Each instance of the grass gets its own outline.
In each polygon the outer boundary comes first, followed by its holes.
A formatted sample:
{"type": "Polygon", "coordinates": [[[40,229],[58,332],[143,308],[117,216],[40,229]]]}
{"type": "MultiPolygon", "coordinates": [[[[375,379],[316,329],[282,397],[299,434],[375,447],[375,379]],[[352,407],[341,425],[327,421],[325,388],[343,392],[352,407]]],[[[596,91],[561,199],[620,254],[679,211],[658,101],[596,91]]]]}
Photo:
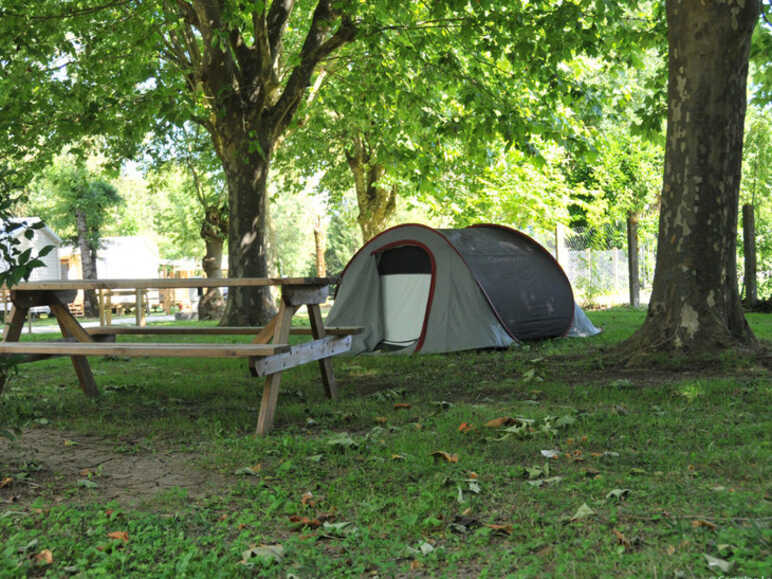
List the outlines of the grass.
{"type": "MultiPolygon", "coordinates": [[[[642,321],[642,311],[618,309],[589,313],[604,332],[593,339],[549,341],[507,351],[409,357],[369,356],[335,359],[342,395],[336,402],[324,399],[316,365],[306,365],[284,374],[275,431],[269,437],[252,438],[261,387],[237,361],[176,359],[92,360],[92,367],[104,395],[94,403],[79,393],[69,360],[59,359],[23,366],[2,397],[0,423],[24,429],[18,440],[0,448],[0,530],[0,576],[44,575],[123,576],[398,576],[642,576],[769,575],[772,570],[770,547],[770,375],[757,359],[726,355],[700,368],[674,371],[673,364],[642,371],[607,366],[605,350],[631,334],[642,321]]],[[[747,316],[758,337],[772,340],[772,315],[747,316]]]]}

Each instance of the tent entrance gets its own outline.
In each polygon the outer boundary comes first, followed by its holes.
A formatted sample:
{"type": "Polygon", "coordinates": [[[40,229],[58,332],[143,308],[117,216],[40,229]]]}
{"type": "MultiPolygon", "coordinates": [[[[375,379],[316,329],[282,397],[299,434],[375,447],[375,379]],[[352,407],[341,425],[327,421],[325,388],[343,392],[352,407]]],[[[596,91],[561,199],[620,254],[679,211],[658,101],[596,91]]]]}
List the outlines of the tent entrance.
{"type": "Polygon", "coordinates": [[[429,253],[423,248],[416,245],[401,245],[380,250],[376,255],[381,288],[384,335],[382,346],[389,348],[401,348],[410,346],[420,341],[422,336],[432,291],[433,261],[429,253]]]}

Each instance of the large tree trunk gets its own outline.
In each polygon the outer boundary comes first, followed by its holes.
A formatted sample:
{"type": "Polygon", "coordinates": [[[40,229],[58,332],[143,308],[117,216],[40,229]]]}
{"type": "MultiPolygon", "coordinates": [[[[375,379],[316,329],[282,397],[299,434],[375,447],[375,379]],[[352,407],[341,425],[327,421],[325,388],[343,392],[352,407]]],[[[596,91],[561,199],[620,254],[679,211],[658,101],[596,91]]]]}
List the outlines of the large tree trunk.
{"type": "Polygon", "coordinates": [[[352,150],[346,153],[348,163],[353,175],[359,212],[357,218],[365,242],[384,230],[389,220],[396,211],[396,187],[384,188],[379,183],[385,172],[384,167],[373,159],[373,155],[363,137],[357,136],[353,141],[352,150]]]}
{"type": "MultiPolygon", "coordinates": [[[[267,177],[270,162],[271,140],[263,139],[262,155],[254,152],[243,154],[248,148],[246,139],[242,146],[221,150],[228,185],[230,214],[228,236],[228,249],[229,277],[239,278],[248,277],[268,277],[268,261],[267,257],[268,233],[266,223],[268,206],[266,193],[267,177]],[[232,157],[226,156],[230,150],[234,152],[232,157]]],[[[221,321],[221,325],[260,325],[266,323],[276,312],[268,287],[256,288],[230,287],[225,313],[221,321]]]]}
{"type": "MultiPolygon", "coordinates": [[[[222,278],[221,268],[224,240],[228,232],[228,219],[227,208],[223,206],[211,206],[204,208],[205,215],[200,234],[206,244],[206,253],[202,261],[202,265],[207,278],[222,278]]],[[[209,288],[204,294],[199,302],[198,311],[199,320],[213,319],[218,320],[222,317],[225,307],[225,302],[219,288],[209,288]]]]}
{"type": "Polygon", "coordinates": [[[736,238],[749,50],[752,31],[759,17],[760,0],[750,0],[736,5],[713,0],[667,0],[669,54],[668,117],[666,153],[656,267],[651,300],[644,326],[623,346],[636,353],[656,350],[695,353],[754,343],[755,339],[743,316],[737,285],[736,258],[736,238]]]}
{"type": "MultiPolygon", "coordinates": [[[[82,273],[83,279],[89,279],[93,280],[97,279],[97,257],[96,252],[91,246],[89,242],[88,227],[86,217],[82,209],[75,209],[76,220],[77,240],[80,252],[82,273]]],[[[84,315],[88,317],[99,317],[99,312],[98,300],[95,290],[84,290],[84,315]]]]}

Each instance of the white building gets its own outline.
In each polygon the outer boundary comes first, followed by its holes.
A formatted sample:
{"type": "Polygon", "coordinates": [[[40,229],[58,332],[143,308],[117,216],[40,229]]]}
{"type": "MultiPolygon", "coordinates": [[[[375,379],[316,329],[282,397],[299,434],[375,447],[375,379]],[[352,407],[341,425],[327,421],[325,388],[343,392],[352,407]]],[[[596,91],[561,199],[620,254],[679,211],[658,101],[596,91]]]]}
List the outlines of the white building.
{"type": "MultiPolygon", "coordinates": [[[[61,278],[61,272],[59,262],[59,251],[62,241],[48,226],[32,230],[34,234],[32,239],[27,239],[24,233],[28,226],[41,220],[37,217],[12,218],[8,222],[16,224],[20,223],[24,226],[15,229],[9,233],[6,231],[5,224],[0,224],[0,239],[15,238],[21,243],[17,246],[19,253],[31,248],[32,257],[36,257],[45,246],[53,246],[53,250],[39,259],[45,264],[41,267],[34,268],[28,281],[56,280],[61,278]]],[[[0,256],[0,271],[6,270],[9,266],[0,256]]]]}

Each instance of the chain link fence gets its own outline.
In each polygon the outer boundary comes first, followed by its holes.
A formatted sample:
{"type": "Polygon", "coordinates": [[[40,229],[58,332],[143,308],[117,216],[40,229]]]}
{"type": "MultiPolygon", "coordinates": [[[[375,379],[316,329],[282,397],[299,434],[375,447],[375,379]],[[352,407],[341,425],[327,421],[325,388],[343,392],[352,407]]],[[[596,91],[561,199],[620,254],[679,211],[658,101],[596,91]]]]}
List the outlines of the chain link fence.
{"type": "MultiPolygon", "coordinates": [[[[584,227],[568,228],[560,226],[550,233],[528,232],[555,256],[571,282],[577,302],[584,307],[621,305],[630,303],[629,282],[629,267],[626,225],[622,223],[617,225],[610,224],[602,227],[584,227]]],[[[640,304],[648,303],[652,285],[656,258],[656,234],[642,227],[639,231],[639,266],[640,304]]]]}

